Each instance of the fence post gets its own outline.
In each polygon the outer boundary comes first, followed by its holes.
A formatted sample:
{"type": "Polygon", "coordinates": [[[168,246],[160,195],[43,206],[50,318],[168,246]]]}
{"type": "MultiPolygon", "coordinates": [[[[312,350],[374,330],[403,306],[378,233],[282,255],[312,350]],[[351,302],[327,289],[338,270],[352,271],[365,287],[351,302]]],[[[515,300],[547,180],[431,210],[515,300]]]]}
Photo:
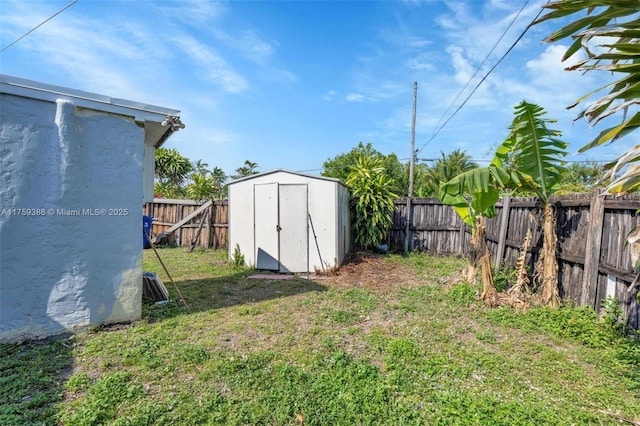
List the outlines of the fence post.
{"type": "Polygon", "coordinates": [[[456,220],[460,221],[459,234],[460,241],[459,248],[459,254],[464,256],[465,252],[464,250],[465,246],[465,241],[466,225],[465,223],[455,211],[451,208],[452,213],[456,214],[455,215],[456,220]]]}
{"type": "Polygon", "coordinates": [[[599,261],[601,252],[602,237],[604,217],[604,196],[601,195],[602,189],[597,189],[592,192],[590,206],[586,244],[581,297],[580,301],[580,305],[588,305],[596,309],[599,261]]]}
{"type": "Polygon", "coordinates": [[[499,232],[499,236],[497,250],[494,264],[496,269],[499,268],[503,259],[506,243],[506,238],[509,224],[510,208],[511,196],[507,193],[503,199],[503,203],[502,214],[499,232]]]}
{"type": "Polygon", "coordinates": [[[405,255],[413,249],[413,245],[412,240],[413,240],[411,232],[412,216],[412,197],[408,195],[406,203],[406,220],[405,229],[404,252],[405,255]]]}
{"type": "Polygon", "coordinates": [[[215,202],[209,207],[208,214],[208,218],[206,226],[206,233],[205,248],[211,248],[211,224],[215,219],[214,210],[215,202]]]}

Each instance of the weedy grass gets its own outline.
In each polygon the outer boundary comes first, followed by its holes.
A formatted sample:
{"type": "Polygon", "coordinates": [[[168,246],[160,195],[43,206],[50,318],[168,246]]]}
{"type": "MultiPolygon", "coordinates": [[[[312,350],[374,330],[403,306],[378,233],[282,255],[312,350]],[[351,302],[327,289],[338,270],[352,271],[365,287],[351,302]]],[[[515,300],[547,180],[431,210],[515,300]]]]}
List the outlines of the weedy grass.
{"type": "Polygon", "coordinates": [[[235,268],[220,251],[186,251],[182,249],[161,249],[160,254],[192,310],[181,306],[171,285],[151,251],[145,251],[144,270],[159,272],[174,299],[167,305],[144,305],[143,320],[131,326],[107,328],[72,339],[55,339],[42,344],[9,345],[2,348],[0,399],[13,401],[0,407],[0,424],[137,425],[227,424],[324,425],[383,424],[394,425],[459,425],[619,424],[618,418],[640,421],[640,351],[634,342],[623,338],[588,310],[565,307],[557,310],[537,309],[522,314],[506,309],[487,310],[475,298],[478,288],[467,283],[451,284],[444,278],[462,268],[464,260],[415,254],[387,257],[389,268],[413,268],[418,279],[381,290],[359,287],[331,286],[328,280],[248,280],[249,270],[235,268]],[[41,403],[34,409],[35,392],[42,392],[41,403]]]}

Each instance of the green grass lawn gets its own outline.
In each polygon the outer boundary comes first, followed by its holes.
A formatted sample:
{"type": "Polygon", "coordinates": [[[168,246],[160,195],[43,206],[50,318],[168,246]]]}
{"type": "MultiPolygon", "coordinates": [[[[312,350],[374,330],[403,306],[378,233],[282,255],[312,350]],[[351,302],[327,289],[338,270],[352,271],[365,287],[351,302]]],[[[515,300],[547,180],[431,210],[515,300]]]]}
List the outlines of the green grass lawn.
{"type": "MultiPolygon", "coordinates": [[[[405,271],[393,286],[381,289],[339,276],[285,281],[248,279],[249,270],[231,267],[223,251],[160,249],[161,256],[190,307],[188,312],[177,300],[175,290],[151,250],[144,251],[144,270],[158,272],[174,300],[166,305],[144,305],[142,321],[130,326],[109,327],[76,337],[63,337],[42,342],[0,346],[0,424],[135,425],[365,425],[548,425],[616,424],[640,422],[640,345],[616,335],[612,329],[586,309],[534,309],[522,314],[504,308],[489,310],[474,300],[478,289],[466,283],[452,284],[446,277],[457,273],[465,264],[459,259],[413,254],[407,257],[387,255],[376,264],[389,274],[405,271]]],[[[366,261],[359,266],[366,273],[366,261]]]]}

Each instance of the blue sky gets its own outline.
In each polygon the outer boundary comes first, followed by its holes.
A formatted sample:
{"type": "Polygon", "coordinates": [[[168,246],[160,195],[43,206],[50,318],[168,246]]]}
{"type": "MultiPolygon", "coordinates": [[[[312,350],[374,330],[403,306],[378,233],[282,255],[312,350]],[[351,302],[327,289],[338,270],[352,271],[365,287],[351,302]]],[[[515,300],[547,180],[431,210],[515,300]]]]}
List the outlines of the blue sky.
{"type": "MultiPolygon", "coordinates": [[[[584,122],[573,122],[578,110],[567,111],[564,107],[608,81],[608,74],[567,72],[560,60],[568,42],[545,46],[539,42],[560,25],[556,22],[533,27],[463,107],[431,141],[432,136],[491,66],[500,58],[538,12],[542,1],[531,0],[446,116],[445,112],[467,83],[525,2],[520,0],[294,1],[236,1],[220,3],[206,0],[158,1],[80,0],[72,6],[0,54],[0,72],[9,75],[180,110],[185,127],[165,144],[193,160],[201,160],[230,174],[247,159],[258,164],[260,172],[279,168],[320,174],[323,162],[364,142],[371,142],[378,151],[407,159],[410,153],[413,82],[418,81],[416,144],[420,158],[436,158],[455,149],[465,150],[473,159],[489,159],[497,145],[507,136],[515,105],[524,99],[542,105],[570,145],[571,160],[611,160],[639,141],[637,136],[577,156],[577,150],[603,129],[590,129],[584,122]]],[[[4,47],[68,4],[69,0],[0,0],[0,45],[4,47]]]]}

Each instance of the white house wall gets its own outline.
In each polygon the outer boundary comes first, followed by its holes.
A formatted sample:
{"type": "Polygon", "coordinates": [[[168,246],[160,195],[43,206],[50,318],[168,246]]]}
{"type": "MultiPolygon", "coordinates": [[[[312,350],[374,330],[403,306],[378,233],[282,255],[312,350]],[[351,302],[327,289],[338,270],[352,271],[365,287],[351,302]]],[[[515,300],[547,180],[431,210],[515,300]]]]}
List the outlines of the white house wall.
{"type": "Polygon", "coordinates": [[[144,130],[131,118],[77,107],[69,100],[60,100],[54,103],[5,94],[0,94],[2,109],[0,151],[0,341],[42,337],[78,327],[138,319],[141,313],[141,278],[142,242],[141,233],[144,130]]]}
{"type": "MultiPolygon", "coordinates": [[[[284,171],[279,171],[249,178],[229,185],[229,216],[230,220],[229,253],[232,257],[237,243],[247,265],[254,266],[256,262],[254,244],[254,206],[253,191],[254,185],[278,182],[282,184],[308,184],[308,212],[311,218],[317,239],[317,245],[312,230],[309,226],[309,271],[320,270],[324,267],[332,267],[340,264],[344,257],[344,249],[339,248],[344,244],[343,238],[347,238],[338,231],[338,203],[342,198],[339,193],[339,188],[347,189],[335,181],[319,178],[314,178],[284,171]]],[[[272,226],[260,223],[260,212],[257,212],[256,226],[272,226]]]]}

